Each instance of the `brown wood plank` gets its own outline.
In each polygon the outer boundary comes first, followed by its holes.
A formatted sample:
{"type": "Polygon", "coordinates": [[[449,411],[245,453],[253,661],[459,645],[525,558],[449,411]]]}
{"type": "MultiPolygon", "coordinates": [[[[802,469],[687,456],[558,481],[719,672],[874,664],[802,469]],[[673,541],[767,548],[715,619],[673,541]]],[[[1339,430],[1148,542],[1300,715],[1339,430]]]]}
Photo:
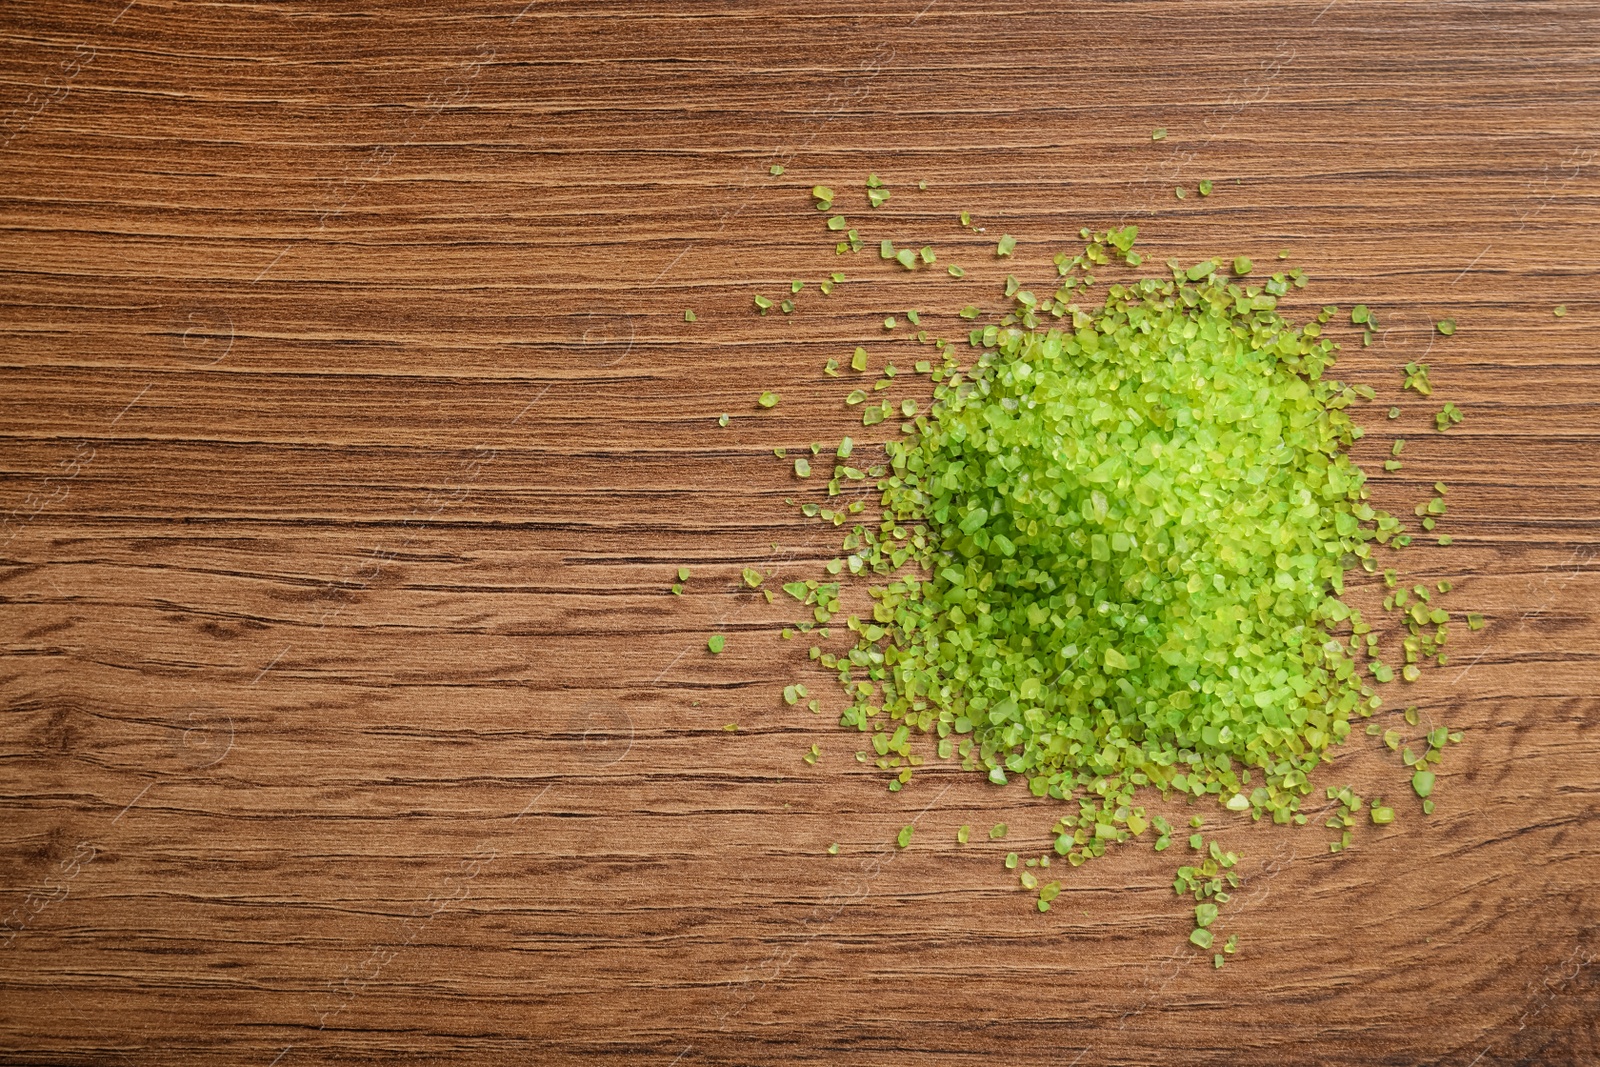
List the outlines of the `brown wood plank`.
{"type": "MultiPolygon", "coordinates": [[[[229,5],[23,0],[0,11],[0,687],[0,1063],[613,1063],[1588,1064],[1600,1059],[1600,786],[1600,359],[1599,3],[1019,4],[914,0],[879,5],[607,3],[229,5]],[[803,578],[834,553],[838,536],[795,515],[796,484],[770,450],[864,434],[820,366],[860,345],[907,365],[921,350],[885,339],[879,320],[915,306],[934,332],[963,332],[962,305],[996,306],[1007,273],[1045,284],[1080,230],[1131,222],[1154,261],[1289,251],[1312,282],[1288,306],[1371,304],[1385,328],[1370,349],[1348,344],[1338,373],[1396,398],[1399,364],[1423,357],[1467,421],[1442,437],[1413,396],[1395,424],[1373,410],[1355,455],[1374,468],[1396,430],[1409,439],[1403,472],[1373,478],[1374,500],[1403,512],[1439,477],[1449,482],[1451,549],[1421,545],[1402,558],[1408,580],[1454,582],[1451,609],[1482,612],[1486,629],[1452,634],[1451,663],[1396,697],[1467,733],[1442,764],[1437,806],[1329,856],[1325,829],[1218,824],[1247,880],[1227,915],[1244,948],[1221,973],[1189,946],[1170,853],[1128,849],[1071,873],[1053,912],[1039,916],[999,866],[1006,850],[1045,847],[1055,805],[937,766],[892,795],[829,717],[785,707],[778,690],[797,679],[838,707],[784,613],[741,587],[742,566],[803,578]],[[896,190],[888,206],[851,215],[871,238],[933,244],[967,279],[884,271],[875,254],[835,258],[804,192],[815,181],[853,190],[871,169],[896,190]],[[756,317],[750,298],[809,281],[794,316],[756,317]],[[824,302],[813,282],[837,268],[852,279],[824,302]],[[665,592],[678,564],[694,568],[686,597],[665,592]],[[785,403],[757,418],[751,398],[768,387],[785,403]],[[1000,232],[1019,238],[1013,261],[991,256],[1000,232]],[[703,652],[713,628],[731,635],[722,657],[703,652]]],[[[1407,776],[1391,754],[1358,735],[1321,781],[1401,797],[1407,776]]],[[[1376,617],[1381,590],[1362,579],[1351,599],[1376,617]]]]}

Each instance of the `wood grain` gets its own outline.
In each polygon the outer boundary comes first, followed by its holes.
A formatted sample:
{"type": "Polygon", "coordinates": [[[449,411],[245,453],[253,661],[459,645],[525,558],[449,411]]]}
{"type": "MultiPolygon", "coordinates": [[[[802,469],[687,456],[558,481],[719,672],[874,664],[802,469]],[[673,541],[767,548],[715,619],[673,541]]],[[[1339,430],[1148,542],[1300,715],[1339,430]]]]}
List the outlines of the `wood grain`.
{"type": "MultiPolygon", "coordinates": [[[[1012,4],[326,3],[309,6],[19,0],[0,11],[0,694],[1,1062],[36,1064],[568,1063],[1587,1064],[1599,1061],[1600,433],[1600,298],[1600,4],[1012,4]],[[1222,827],[1248,882],[1224,916],[1243,951],[1220,973],[1190,947],[1171,857],[1133,849],[1073,873],[1048,917],[1010,887],[999,857],[1045,844],[1053,806],[935,767],[898,795],[853,760],[850,737],[777,697],[795,679],[837,704],[774,609],[740,588],[743,565],[804,577],[837,543],[783,502],[798,491],[770,449],[838,438],[852,423],[821,363],[882,337],[882,315],[918,306],[938,332],[1011,273],[1043,281],[1081,228],[1135,221],[1153,259],[1289,252],[1313,282],[1294,307],[1368,302],[1386,328],[1372,349],[1348,348],[1341,373],[1395,396],[1397,364],[1424,356],[1467,421],[1441,438],[1421,404],[1405,404],[1406,469],[1373,482],[1378,501],[1406,511],[1437,477],[1450,482],[1452,548],[1407,553],[1407,576],[1455,582],[1451,605],[1489,618],[1404,698],[1467,734],[1443,764],[1435,817],[1414,812],[1331,857],[1323,828],[1222,827]],[[803,190],[823,181],[851,203],[868,169],[895,189],[866,232],[935,246],[969,278],[889,273],[871,254],[836,260],[803,190]],[[839,268],[857,281],[789,316],[756,317],[749,298],[839,268]],[[664,592],[679,563],[695,571],[684,598],[664,592]],[[786,399],[757,419],[750,398],[765,387],[786,399]],[[1014,263],[991,256],[999,232],[1019,238],[1014,263]],[[702,651],[712,629],[730,634],[722,657],[702,651]]],[[[1405,769],[1360,736],[1322,779],[1401,798],[1405,769]]],[[[1374,413],[1362,461],[1381,457],[1396,427],[1374,413]]]]}

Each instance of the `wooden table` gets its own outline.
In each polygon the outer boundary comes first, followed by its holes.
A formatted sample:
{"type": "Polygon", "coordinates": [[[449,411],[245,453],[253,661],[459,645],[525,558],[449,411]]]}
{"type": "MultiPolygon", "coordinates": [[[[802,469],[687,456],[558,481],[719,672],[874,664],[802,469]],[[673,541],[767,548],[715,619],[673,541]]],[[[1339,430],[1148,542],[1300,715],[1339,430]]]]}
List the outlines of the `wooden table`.
{"type": "MultiPolygon", "coordinates": [[[[591,1063],[1580,1064],[1600,1063],[1599,480],[1600,4],[953,4],[406,3],[386,7],[19,0],[4,9],[0,445],[3,827],[0,831],[0,1061],[23,1064],[591,1063]],[[1451,548],[1418,545],[1399,559],[1407,580],[1455,582],[1448,606],[1487,617],[1481,633],[1455,626],[1450,665],[1389,698],[1466,732],[1441,765],[1437,814],[1423,818],[1397,757],[1360,733],[1318,781],[1391,797],[1402,817],[1330,856],[1321,817],[1294,831],[1207,816],[1247,879],[1223,917],[1242,949],[1220,973],[1187,941],[1187,910],[1169,884],[1180,854],[1131,846],[1073,873],[1044,917],[999,862],[1007,849],[1044,849],[1057,806],[937,765],[893,795],[836,724],[779,698],[797,680],[836,712],[839,693],[779,631],[794,613],[742,588],[740,568],[806,578],[837,551],[837,537],[784,502],[807,493],[770,450],[864,434],[821,365],[865,342],[886,353],[881,316],[919,306],[933,331],[953,335],[966,302],[997,306],[1005,273],[1045,285],[1080,230],[1135,222],[1150,261],[1288,252],[1312,282],[1292,308],[1368,303],[1383,327],[1371,348],[1349,347],[1340,373],[1380,389],[1359,455],[1379,503],[1406,514],[1437,477],[1449,482],[1451,548]],[[838,258],[805,192],[831,184],[870,239],[932,244],[969,277],[899,272],[868,251],[838,258]],[[1404,361],[1429,361],[1436,394],[1386,421],[1404,361]],[[794,315],[755,315],[752,295],[783,296],[790,278],[807,280],[794,315]],[[1396,428],[1411,439],[1402,473],[1377,469],[1396,428]],[[869,170],[893,190],[877,213],[861,203],[869,170]],[[1430,428],[1445,398],[1467,415],[1447,436],[1430,428]],[[814,282],[836,269],[852,279],[825,301],[814,282]],[[785,399],[759,417],[752,398],[770,387],[785,399]],[[999,233],[1019,240],[1012,262],[992,255],[999,233]],[[693,571],[682,598],[666,591],[678,565],[693,571]]],[[[1366,579],[1352,597],[1376,616],[1381,589],[1366,579]]]]}

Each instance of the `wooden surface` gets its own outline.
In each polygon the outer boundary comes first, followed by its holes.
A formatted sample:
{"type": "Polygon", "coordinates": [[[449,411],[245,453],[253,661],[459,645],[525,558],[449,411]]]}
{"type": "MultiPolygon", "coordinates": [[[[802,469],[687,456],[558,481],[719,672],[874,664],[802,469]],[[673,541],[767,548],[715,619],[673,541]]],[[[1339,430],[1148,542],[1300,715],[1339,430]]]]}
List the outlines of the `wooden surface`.
{"type": "MultiPolygon", "coordinates": [[[[1600,779],[1600,360],[1600,6],[1591,3],[1001,4],[238,4],[17,0],[0,11],[0,603],[0,914],[0,1061],[25,1064],[593,1063],[1590,1064],[1599,1061],[1600,779]],[[1375,499],[1405,513],[1436,477],[1449,481],[1451,550],[1423,546],[1401,558],[1408,577],[1456,582],[1449,606],[1489,618],[1410,694],[1429,718],[1467,731],[1441,767],[1437,815],[1421,818],[1396,757],[1359,735],[1318,781],[1396,797],[1402,818],[1331,857],[1327,832],[1217,823],[1248,882],[1223,917],[1243,948],[1220,974],[1194,949],[1170,881],[1180,853],[1127,849],[1070,875],[1054,912],[1040,917],[999,864],[1007,848],[1044,848],[1054,806],[938,767],[891,796],[830,718],[783,706],[778,689],[800,679],[836,710],[838,695],[778,633],[787,616],[739,588],[740,567],[810,576],[837,542],[783,504],[797,489],[771,448],[835,440],[854,423],[820,364],[880,338],[882,314],[917,305],[941,332],[968,301],[997,307],[1008,270],[1042,284],[1078,229],[1136,221],[1151,260],[1290,251],[1313,284],[1293,305],[1369,303],[1386,331],[1341,370],[1394,398],[1398,364],[1424,355],[1467,421],[1445,439],[1407,402],[1405,471],[1375,479],[1375,499]],[[872,253],[837,261],[802,190],[832,184],[871,238],[934,243],[969,279],[888,272],[872,253]],[[840,268],[859,281],[786,317],[755,317],[750,296],[840,268]],[[895,198],[868,219],[859,186],[868,169],[890,181],[895,198]],[[1013,265],[989,254],[1001,231],[1019,239],[1013,265]],[[694,568],[687,596],[664,592],[679,563],[694,568]],[[757,419],[750,399],[766,387],[786,401],[757,419]]],[[[1375,466],[1395,428],[1373,410],[1359,457],[1375,466]]]]}

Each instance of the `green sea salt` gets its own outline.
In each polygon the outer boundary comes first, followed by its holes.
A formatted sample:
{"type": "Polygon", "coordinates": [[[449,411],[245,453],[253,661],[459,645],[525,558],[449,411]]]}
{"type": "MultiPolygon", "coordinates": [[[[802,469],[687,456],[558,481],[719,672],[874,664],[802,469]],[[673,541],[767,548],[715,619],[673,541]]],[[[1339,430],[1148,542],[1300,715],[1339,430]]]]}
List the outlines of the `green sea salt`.
{"type": "MultiPolygon", "coordinates": [[[[1334,306],[1301,323],[1282,313],[1278,300],[1306,283],[1299,269],[1265,277],[1246,256],[1168,264],[1168,273],[1112,283],[1098,302],[1087,298],[1093,271],[1142,263],[1132,227],[1086,237],[1083,253],[1056,256],[1060,289],[1036,293],[1008,276],[1006,310],[962,309],[971,356],[946,339],[916,370],[932,377],[932,402],[880,392],[896,384],[890,364],[871,389],[850,392],[866,427],[903,415],[878,464],[846,437],[826,485],[830,501],[805,512],[840,527],[865,510],[865,500],[832,501],[852,487],[875,487],[879,514],[855,520],[827,574],[871,575],[867,613],[847,616],[848,646],[813,646],[812,658],[836,673],[848,703],[839,722],[862,736],[860,759],[890,773],[891,792],[910,786],[927,748],[998,785],[1065,802],[1045,854],[1024,866],[1078,865],[1153,827],[1156,850],[1169,846],[1173,828],[1138,805],[1140,789],[1204,800],[1246,818],[1303,824],[1312,775],[1380,700],[1364,678],[1388,683],[1398,671],[1378,659],[1377,632],[1342,598],[1349,569],[1377,570],[1375,550],[1411,542],[1400,521],[1369,503],[1366,476],[1345,451],[1362,435],[1351,414],[1376,391],[1332,380],[1334,306]]],[[[1234,856],[1197,832],[1173,888],[1196,899],[1195,945],[1209,949],[1219,907],[1240,883],[1234,856]]],[[[1398,675],[1414,681],[1426,655],[1441,661],[1448,613],[1403,588],[1385,602],[1408,626],[1398,675]]],[[[808,581],[783,586],[815,615],[799,628],[838,621],[838,585],[808,581]]],[[[1414,789],[1429,807],[1438,745],[1404,753],[1414,789]]],[[[1345,789],[1332,852],[1348,849],[1363,801],[1345,789]]],[[[1406,365],[1404,387],[1430,396],[1427,364],[1406,365]]],[[[883,239],[879,255],[911,271],[919,262],[883,239]]],[[[1426,529],[1443,513],[1442,492],[1417,512],[1426,529]]],[[[1362,304],[1349,317],[1371,337],[1376,315],[1362,304]]],[[[1371,824],[1392,821],[1394,809],[1373,804],[1371,824]]],[[[1436,418],[1440,430],[1461,420],[1449,404],[1436,418]]],[[[1017,240],[1002,235],[995,255],[1011,257],[1017,240]]],[[[1394,442],[1389,460],[1398,471],[1403,442],[1394,442]]],[[[1036,875],[1022,871],[1023,888],[1040,889],[1036,875]]],[[[866,371],[866,352],[858,347],[852,368],[866,371]]]]}
{"type": "Polygon", "coordinates": [[[1039,795],[1088,797],[1080,831],[1107,815],[1115,831],[1076,844],[1092,854],[1128,834],[1125,801],[1138,784],[1245,803],[1283,822],[1296,809],[1310,772],[1349,731],[1349,719],[1368,697],[1332,631],[1353,614],[1338,598],[1346,559],[1367,555],[1377,513],[1365,501],[1364,477],[1343,452],[1355,435],[1343,386],[1322,376],[1332,359],[1332,341],[1283,319],[1269,294],[1222,280],[1211,263],[1169,277],[1113,287],[1098,312],[1077,312],[1070,328],[997,330],[975,367],[936,388],[933,417],[902,441],[889,441],[890,476],[879,482],[892,528],[913,529],[924,546],[906,556],[922,566],[880,589],[875,621],[839,672],[854,700],[841,722],[864,732],[885,719],[925,732],[937,722],[974,742],[964,761],[999,783],[1018,775],[1039,795]]]}

